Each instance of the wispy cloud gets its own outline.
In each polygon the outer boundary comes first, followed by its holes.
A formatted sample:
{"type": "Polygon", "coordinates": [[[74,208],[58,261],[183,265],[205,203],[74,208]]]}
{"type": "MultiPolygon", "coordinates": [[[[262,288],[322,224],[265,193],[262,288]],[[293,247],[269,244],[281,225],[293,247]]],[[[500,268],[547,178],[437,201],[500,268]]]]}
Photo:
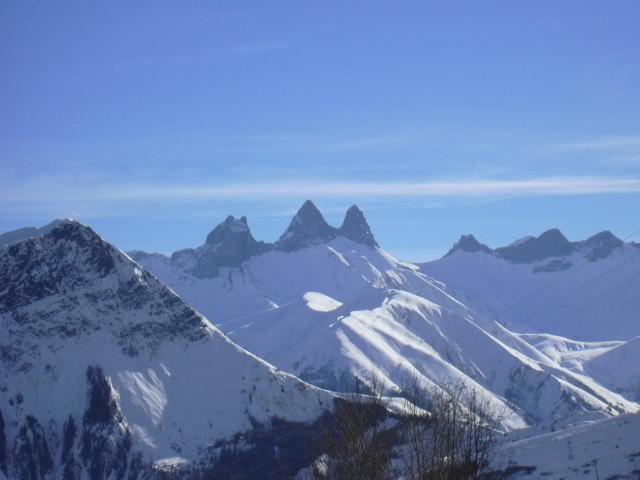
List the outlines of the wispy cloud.
{"type": "Polygon", "coordinates": [[[557,152],[581,152],[592,151],[600,153],[604,151],[618,151],[632,149],[636,151],[640,150],[640,135],[635,136],[604,136],[592,139],[551,144],[543,146],[545,149],[557,152]]]}
{"type": "Polygon", "coordinates": [[[0,185],[0,212],[13,212],[82,207],[113,212],[114,206],[121,208],[135,207],[155,208],[159,206],[219,199],[249,200],[285,198],[349,199],[368,198],[471,198],[484,199],[530,196],[566,196],[608,194],[640,193],[640,178],[574,177],[561,177],[517,179],[484,179],[408,181],[372,182],[349,182],[301,179],[278,182],[221,184],[209,183],[126,183],[97,179],[80,182],[60,177],[43,178],[21,182],[16,182],[0,185]]]}

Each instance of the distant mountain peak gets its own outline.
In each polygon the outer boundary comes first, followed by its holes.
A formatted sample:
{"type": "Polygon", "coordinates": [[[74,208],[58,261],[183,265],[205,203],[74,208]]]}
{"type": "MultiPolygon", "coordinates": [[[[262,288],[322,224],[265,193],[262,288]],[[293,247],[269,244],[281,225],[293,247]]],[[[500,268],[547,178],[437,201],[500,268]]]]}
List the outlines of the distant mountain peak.
{"type": "Polygon", "coordinates": [[[356,205],[352,205],[347,211],[343,222],[341,226],[338,230],[339,234],[356,242],[372,247],[379,247],[372,233],[369,225],[362,211],[356,205]]]}
{"type": "Polygon", "coordinates": [[[487,246],[481,243],[471,234],[467,234],[461,236],[459,240],[457,241],[446,255],[451,255],[456,251],[460,250],[473,253],[478,251],[491,252],[493,251],[487,246]]]}
{"type": "Polygon", "coordinates": [[[591,261],[594,261],[608,257],[613,251],[624,246],[624,242],[609,231],[605,230],[596,234],[581,242],[577,242],[577,248],[586,250],[586,258],[591,261]]]}
{"type": "MultiPolygon", "coordinates": [[[[10,287],[0,294],[0,315],[36,304],[43,310],[33,317],[41,322],[37,335],[28,334],[29,342],[86,336],[97,330],[108,330],[118,336],[123,352],[133,356],[137,347],[153,350],[154,342],[161,337],[166,340],[183,333],[194,338],[201,338],[203,325],[199,317],[151,275],[139,269],[135,263],[87,226],[77,221],[65,220],[43,237],[27,239],[10,245],[0,252],[0,284],[10,287]],[[135,313],[125,318],[125,312],[138,312],[145,306],[154,313],[160,305],[167,310],[172,309],[173,316],[157,315],[157,328],[150,334],[150,324],[139,324],[135,313]],[[86,311],[94,307],[98,313],[87,316],[86,311]],[[63,310],[68,313],[61,316],[63,310]]],[[[26,342],[21,348],[21,362],[31,352],[26,342]]]]}
{"type": "Polygon", "coordinates": [[[562,243],[566,244],[570,243],[561,231],[557,228],[554,228],[547,230],[541,234],[537,237],[538,241],[541,241],[555,243],[562,243]]]}
{"type": "Polygon", "coordinates": [[[231,215],[229,215],[226,219],[215,227],[208,235],[205,244],[216,244],[222,242],[231,237],[249,237],[253,239],[252,235],[248,226],[247,220],[244,216],[238,219],[231,215]]]}
{"type": "Polygon", "coordinates": [[[276,243],[276,247],[282,250],[289,251],[295,250],[309,245],[329,240],[335,237],[336,233],[336,229],[327,223],[321,213],[311,201],[307,200],[300,208],[283,234],[276,243]]]}
{"type": "Polygon", "coordinates": [[[531,263],[554,257],[561,257],[569,255],[573,252],[573,245],[562,233],[559,229],[553,228],[544,232],[537,237],[532,237],[521,241],[506,247],[501,247],[494,250],[501,257],[514,263],[531,263]]]}
{"type": "Polygon", "coordinates": [[[300,226],[310,228],[325,228],[329,226],[319,210],[311,200],[306,200],[295,215],[290,226],[293,225],[299,230],[300,226]]]}
{"type": "Polygon", "coordinates": [[[196,277],[203,278],[215,277],[218,273],[218,269],[222,267],[237,267],[253,256],[266,252],[270,249],[269,245],[254,238],[250,230],[246,217],[237,218],[229,214],[226,219],[214,228],[207,237],[204,245],[195,249],[186,249],[172,254],[172,262],[187,266],[196,277]]]}

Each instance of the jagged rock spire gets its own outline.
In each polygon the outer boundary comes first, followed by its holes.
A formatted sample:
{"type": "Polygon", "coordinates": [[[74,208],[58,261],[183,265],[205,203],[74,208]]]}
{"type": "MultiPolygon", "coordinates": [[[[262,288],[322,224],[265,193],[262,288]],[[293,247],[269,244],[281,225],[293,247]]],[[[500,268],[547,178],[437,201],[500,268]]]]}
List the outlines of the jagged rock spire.
{"type": "Polygon", "coordinates": [[[283,234],[276,243],[277,248],[286,251],[291,251],[308,245],[330,240],[336,236],[336,229],[328,225],[321,213],[311,201],[307,199],[298,211],[283,234]]]}
{"type": "Polygon", "coordinates": [[[356,205],[352,205],[347,211],[342,225],[338,230],[339,234],[356,242],[372,247],[379,247],[374,237],[363,213],[356,205]]]}
{"type": "Polygon", "coordinates": [[[248,226],[246,217],[242,216],[239,220],[230,214],[225,220],[214,228],[208,235],[205,243],[210,245],[222,243],[234,238],[245,238],[254,240],[248,226]]]}
{"type": "Polygon", "coordinates": [[[263,242],[256,241],[249,228],[246,217],[242,217],[238,219],[230,214],[226,219],[212,230],[207,237],[204,245],[194,250],[189,249],[179,252],[181,254],[172,256],[172,261],[186,263],[194,275],[203,278],[216,276],[220,267],[236,267],[253,256],[266,252],[270,247],[263,242]]]}

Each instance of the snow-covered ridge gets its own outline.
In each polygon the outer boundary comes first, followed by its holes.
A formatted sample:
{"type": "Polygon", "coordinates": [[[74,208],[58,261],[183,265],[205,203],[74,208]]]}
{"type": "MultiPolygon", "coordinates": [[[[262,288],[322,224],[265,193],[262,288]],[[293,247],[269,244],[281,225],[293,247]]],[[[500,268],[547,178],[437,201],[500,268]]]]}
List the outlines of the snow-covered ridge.
{"type": "MultiPolygon", "coordinates": [[[[562,256],[549,257],[526,263],[515,262],[488,248],[457,249],[440,259],[419,265],[421,271],[443,283],[445,290],[462,301],[475,312],[477,318],[504,323],[512,330],[530,333],[548,333],[585,341],[627,340],[640,335],[640,323],[638,319],[640,293],[640,250],[634,243],[624,243],[606,232],[581,242],[560,243],[562,256]]],[[[550,236],[559,238],[559,232],[550,236]]]]}
{"type": "Polygon", "coordinates": [[[286,421],[312,421],[332,406],[333,396],[281,372],[234,344],[205,318],[183,302],[175,293],[88,227],[77,222],[65,221],[44,236],[13,243],[0,252],[0,425],[3,453],[0,457],[0,470],[10,478],[26,478],[28,471],[36,471],[39,478],[82,478],[138,478],[157,461],[178,456],[188,465],[212,465],[225,442],[239,432],[251,430],[257,424],[268,424],[274,416],[286,421]]]}

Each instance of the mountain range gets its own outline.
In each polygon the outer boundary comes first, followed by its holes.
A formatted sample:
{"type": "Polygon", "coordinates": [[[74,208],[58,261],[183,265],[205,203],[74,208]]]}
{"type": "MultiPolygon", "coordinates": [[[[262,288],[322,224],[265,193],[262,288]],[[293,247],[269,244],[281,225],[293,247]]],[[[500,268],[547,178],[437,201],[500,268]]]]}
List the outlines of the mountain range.
{"type": "MultiPolygon", "coordinates": [[[[588,422],[594,427],[575,431],[582,442],[615,429],[612,418],[633,418],[640,407],[640,323],[637,316],[640,287],[640,246],[603,232],[573,243],[556,229],[494,249],[465,234],[443,258],[418,265],[396,259],[379,246],[360,208],[352,205],[339,228],[329,225],[311,201],[304,202],[281,237],[272,244],[254,239],[246,218],[229,216],[206,236],[203,245],[166,255],[136,251],[125,254],[76,221],[56,221],[42,229],[27,228],[0,236],[0,324],[6,333],[0,343],[3,378],[0,393],[0,471],[14,476],[35,465],[42,478],[69,470],[78,476],[98,470],[118,478],[185,465],[212,468],[231,448],[255,448],[255,444],[237,439],[279,425],[314,424],[330,411],[337,395],[352,390],[355,380],[377,384],[389,397],[402,396],[410,383],[427,391],[453,383],[477,392],[493,409],[502,412],[500,428],[509,433],[503,447],[515,464],[525,467],[517,442],[544,445],[544,438],[588,422]]],[[[551,478],[580,478],[579,473],[549,464],[551,478]]],[[[530,476],[545,470],[542,452],[530,476]]]]}

